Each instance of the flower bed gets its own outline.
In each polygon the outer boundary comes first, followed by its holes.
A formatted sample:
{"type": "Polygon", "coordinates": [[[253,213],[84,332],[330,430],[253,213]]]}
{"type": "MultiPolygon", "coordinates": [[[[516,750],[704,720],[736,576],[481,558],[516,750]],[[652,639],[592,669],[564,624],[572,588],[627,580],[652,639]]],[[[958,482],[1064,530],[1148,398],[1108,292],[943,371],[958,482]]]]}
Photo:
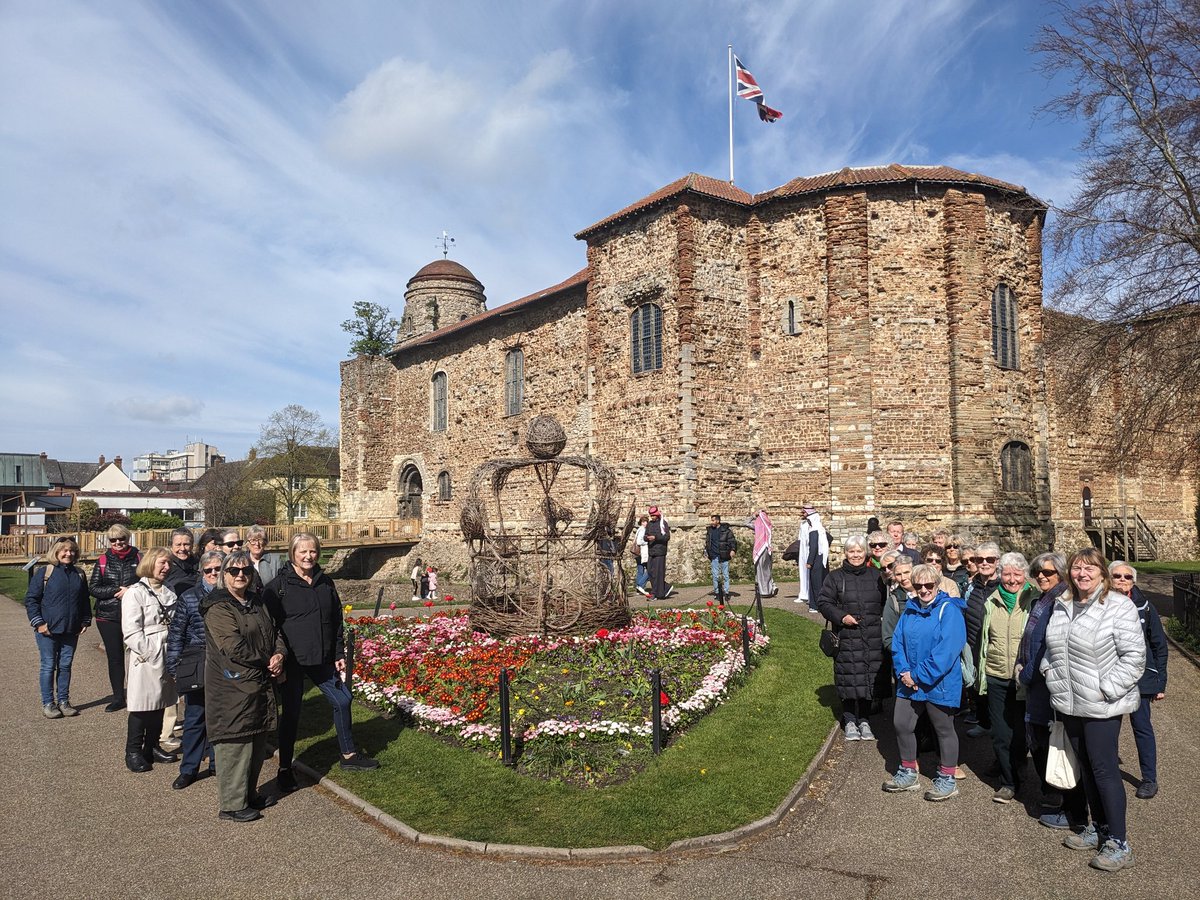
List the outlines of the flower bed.
{"type": "MultiPolygon", "coordinates": [[[[510,669],[512,731],[519,772],[594,786],[620,780],[641,768],[650,757],[651,669],[662,671],[663,731],[673,736],[720,703],[745,670],[740,620],[715,607],[702,610],[660,610],[650,615],[636,614],[629,626],[584,637],[518,637],[502,640],[472,630],[466,613],[439,612],[425,619],[361,618],[347,620],[356,628],[355,694],[385,712],[399,712],[426,729],[457,743],[500,756],[499,677],[502,668],[510,669]]],[[[751,655],[765,653],[769,638],[752,627],[751,655]]]]}

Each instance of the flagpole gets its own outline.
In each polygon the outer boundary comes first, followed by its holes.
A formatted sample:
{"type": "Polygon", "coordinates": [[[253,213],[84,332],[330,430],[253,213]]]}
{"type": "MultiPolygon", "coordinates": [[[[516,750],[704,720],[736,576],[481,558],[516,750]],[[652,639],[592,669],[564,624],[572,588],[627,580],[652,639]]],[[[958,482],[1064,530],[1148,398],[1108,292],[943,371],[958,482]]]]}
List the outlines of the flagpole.
{"type": "Polygon", "coordinates": [[[729,184],[734,184],[734,148],[733,125],[733,106],[734,80],[732,44],[728,45],[729,88],[728,111],[729,149],[729,184]]]}

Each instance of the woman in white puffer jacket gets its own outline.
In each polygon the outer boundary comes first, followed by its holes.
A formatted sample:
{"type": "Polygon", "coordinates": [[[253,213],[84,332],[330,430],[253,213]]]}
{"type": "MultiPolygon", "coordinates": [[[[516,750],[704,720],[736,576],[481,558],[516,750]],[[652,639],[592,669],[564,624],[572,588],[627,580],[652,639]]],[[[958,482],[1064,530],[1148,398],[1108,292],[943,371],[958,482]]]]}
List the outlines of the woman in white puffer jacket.
{"type": "Polygon", "coordinates": [[[1126,836],[1126,796],[1118,761],[1118,743],[1122,716],[1133,712],[1141,702],[1137,684],[1145,668],[1146,646],[1136,608],[1130,599],[1113,590],[1105,559],[1094,547],[1074,552],[1068,562],[1070,589],[1055,602],[1047,626],[1044,657],[1040,665],[1051,695],[1051,703],[1077,755],[1093,821],[1083,832],[1069,834],[1063,844],[1069,848],[1096,853],[1089,865],[1107,872],[1133,865],[1133,855],[1126,836]]]}

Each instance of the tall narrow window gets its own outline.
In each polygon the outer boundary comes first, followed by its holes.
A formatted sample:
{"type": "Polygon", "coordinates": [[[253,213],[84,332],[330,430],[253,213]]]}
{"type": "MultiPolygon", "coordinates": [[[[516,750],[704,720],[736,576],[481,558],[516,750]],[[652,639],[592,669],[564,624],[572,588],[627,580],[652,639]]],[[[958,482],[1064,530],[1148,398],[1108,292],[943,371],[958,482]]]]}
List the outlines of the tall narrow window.
{"type": "Polygon", "coordinates": [[[796,302],[793,298],[787,301],[787,307],[785,313],[784,329],[786,334],[791,335],[795,335],[799,333],[797,318],[796,302]]]}
{"type": "Polygon", "coordinates": [[[523,404],[524,370],[523,351],[519,349],[512,349],[506,354],[505,363],[505,414],[510,416],[520,414],[523,404]]]}
{"type": "Polygon", "coordinates": [[[436,432],[445,431],[447,427],[447,376],[445,372],[436,372],[432,379],[432,430],[436,432]]]}
{"type": "Polygon", "coordinates": [[[439,500],[444,501],[448,501],[452,498],[451,481],[451,477],[449,471],[442,471],[438,476],[438,484],[439,500]]]}
{"type": "Polygon", "coordinates": [[[1000,367],[1014,370],[1019,368],[1018,347],[1018,322],[1016,298],[1006,284],[1000,282],[994,290],[992,300],[992,347],[993,355],[1000,367]]]}
{"type": "Polygon", "coordinates": [[[1006,492],[1025,493],[1033,493],[1032,459],[1030,449],[1025,443],[1015,441],[1005,444],[1001,451],[1000,460],[1002,489],[1006,492]]]}
{"type": "Polygon", "coordinates": [[[636,307],[631,316],[631,346],[632,370],[635,374],[662,368],[662,310],[657,304],[647,303],[636,307]]]}

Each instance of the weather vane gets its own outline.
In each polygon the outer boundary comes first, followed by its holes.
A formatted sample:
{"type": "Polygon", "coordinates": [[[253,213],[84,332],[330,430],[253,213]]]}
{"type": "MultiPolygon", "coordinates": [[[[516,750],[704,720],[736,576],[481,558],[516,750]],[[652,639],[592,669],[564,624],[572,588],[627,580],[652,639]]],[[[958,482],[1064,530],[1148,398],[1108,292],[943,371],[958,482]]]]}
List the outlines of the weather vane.
{"type": "Polygon", "coordinates": [[[449,247],[455,243],[455,238],[449,236],[448,231],[442,230],[440,237],[436,240],[435,246],[440,246],[443,251],[444,258],[448,258],[449,247]]]}

